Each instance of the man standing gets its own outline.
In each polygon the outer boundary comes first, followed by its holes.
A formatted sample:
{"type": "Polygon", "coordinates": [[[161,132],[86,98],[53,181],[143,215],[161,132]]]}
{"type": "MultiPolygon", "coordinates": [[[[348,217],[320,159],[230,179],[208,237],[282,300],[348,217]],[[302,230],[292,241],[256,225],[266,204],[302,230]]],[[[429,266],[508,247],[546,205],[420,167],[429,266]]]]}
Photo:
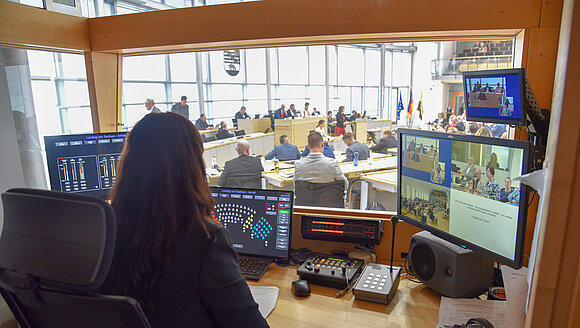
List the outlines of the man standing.
{"type": "Polygon", "coordinates": [[[346,151],[346,159],[342,162],[352,162],[354,159],[354,155],[358,150],[358,156],[359,160],[367,160],[370,156],[370,152],[368,147],[355,140],[353,134],[350,132],[344,134],[342,140],[348,147],[346,151]]]}
{"type": "Polygon", "coordinates": [[[348,180],[341,171],[338,160],[323,156],[324,147],[324,143],[319,133],[311,133],[308,137],[308,146],[310,153],[305,157],[295,163],[295,171],[294,175],[295,181],[304,181],[314,183],[328,183],[343,179],[346,188],[348,185],[348,180]]]}
{"type": "Polygon", "coordinates": [[[202,114],[198,120],[196,120],[195,125],[200,131],[205,130],[207,130],[209,127],[207,123],[206,116],[205,114],[202,114]]]}
{"type": "Polygon", "coordinates": [[[155,103],[153,99],[149,98],[147,100],[146,98],[145,105],[146,109],[152,113],[158,113],[162,112],[155,106],[155,103]]]}
{"type": "Polygon", "coordinates": [[[218,186],[233,187],[256,189],[261,188],[261,175],[264,170],[262,165],[260,159],[249,155],[250,153],[250,146],[247,140],[241,139],[237,142],[236,149],[239,156],[237,158],[230,160],[225,163],[224,169],[217,182],[218,186]]]}
{"type": "Polygon", "coordinates": [[[172,106],[171,112],[179,114],[183,116],[189,120],[189,107],[187,104],[187,98],[186,96],[182,96],[180,102],[176,103],[172,106]]]}
{"type": "Polygon", "coordinates": [[[370,148],[372,151],[386,154],[388,148],[393,148],[397,147],[398,144],[396,139],[392,136],[392,132],[389,130],[387,130],[383,132],[383,136],[376,145],[370,148]]]}
{"type": "Polygon", "coordinates": [[[285,135],[280,136],[280,145],[275,146],[274,149],[265,156],[266,161],[275,158],[279,160],[295,160],[300,158],[300,153],[296,145],[289,144],[289,138],[285,135]]]}
{"type": "Polygon", "coordinates": [[[246,108],[243,106],[242,106],[239,111],[235,114],[235,118],[236,120],[243,119],[249,119],[250,117],[246,112],[246,108]]]}

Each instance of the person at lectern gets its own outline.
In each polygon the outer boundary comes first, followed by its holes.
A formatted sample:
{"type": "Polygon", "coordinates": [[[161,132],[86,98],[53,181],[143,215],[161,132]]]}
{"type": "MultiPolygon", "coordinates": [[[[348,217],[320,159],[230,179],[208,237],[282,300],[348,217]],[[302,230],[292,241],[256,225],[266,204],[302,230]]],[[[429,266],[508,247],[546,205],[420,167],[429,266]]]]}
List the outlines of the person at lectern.
{"type": "Polygon", "coordinates": [[[250,119],[250,116],[246,113],[246,109],[243,105],[240,110],[235,114],[235,118],[236,120],[243,119],[250,119]]]}
{"type": "Polygon", "coordinates": [[[203,157],[203,144],[199,132],[190,121],[174,113],[159,113],[154,115],[147,115],[136,124],[127,138],[118,168],[117,180],[112,191],[112,206],[116,214],[117,232],[113,262],[111,269],[100,293],[129,296],[137,300],[143,309],[152,327],[269,327],[260,313],[247,284],[239,269],[229,233],[223,227],[212,220],[213,200],[206,178],[203,157]]]}

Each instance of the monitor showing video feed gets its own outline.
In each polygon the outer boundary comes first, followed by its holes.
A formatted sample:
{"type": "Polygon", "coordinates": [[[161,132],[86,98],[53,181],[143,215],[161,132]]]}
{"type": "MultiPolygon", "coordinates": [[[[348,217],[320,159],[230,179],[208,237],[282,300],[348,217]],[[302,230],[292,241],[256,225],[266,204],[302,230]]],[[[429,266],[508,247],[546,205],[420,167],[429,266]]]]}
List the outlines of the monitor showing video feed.
{"type": "Polygon", "coordinates": [[[289,191],[249,189],[222,187],[212,187],[212,195],[215,201],[213,212],[213,219],[223,225],[231,235],[233,247],[237,253],[267,258],[272,258],[286,263],[289,259],[292,222],[293,192],[289,191]]]}
{"type": "Polygon", "coordinates": [[[399,159],[398,214],[402,220],[426,230],[439,237],[459,245],[485,254],[494,260],[519,269],[522,265],[527,209],[527,194],[526,187],[513,179],[528,172],[529,142],[508,140],[405,129],[399,129],[399,159]]]}
{"type": "Polygon", "coordinates": [[[65,192],[80,193],[100,197],[107,198],[115,182],[117,173],[117,168],[127,133],[103,133],[68,135],[44,136],[49,176],[52,190],[65,192]]]}
{"type": "Polygon", "coordinates": [[[524,104],[525,100],[525,78],[524,69],[519,68],[517,69],[476,71],[464,72],[463,75],[466,109],[466,117],[468,121],[473,121],[519,125],[525,124],[525,108],[524,104]]]}

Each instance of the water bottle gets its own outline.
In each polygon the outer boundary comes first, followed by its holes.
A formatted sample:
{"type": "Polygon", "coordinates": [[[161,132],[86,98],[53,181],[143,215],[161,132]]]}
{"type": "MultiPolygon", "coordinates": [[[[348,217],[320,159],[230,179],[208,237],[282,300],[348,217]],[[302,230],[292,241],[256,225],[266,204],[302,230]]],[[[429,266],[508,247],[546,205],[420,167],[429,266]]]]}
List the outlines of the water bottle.
{"type": "Polygon", "coordinates": [[[274,164],[274,170],[276,174],[279,174],[279,160],[277,159],[275,159],[274,164]]]}
{"type": "Polygon", "coordinates": [[[359,162],[359,155],[358,151],[355,151],[354,156],[354,160],[353,162],[354,166],[358,166],[359,162]]]}
{"type": "Polygon", "coordinates": [[[211,164],[212,169],[218,169],[218,166],[216,157],[215,155],[212,157],[211,164]]]}

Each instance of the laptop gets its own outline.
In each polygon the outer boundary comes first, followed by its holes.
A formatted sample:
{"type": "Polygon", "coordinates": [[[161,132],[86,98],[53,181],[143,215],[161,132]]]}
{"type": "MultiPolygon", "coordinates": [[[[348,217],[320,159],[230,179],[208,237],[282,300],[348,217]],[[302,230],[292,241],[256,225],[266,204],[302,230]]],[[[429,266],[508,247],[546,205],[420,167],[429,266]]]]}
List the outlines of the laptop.
{"type": "Polygon", "coordinates": [[[223,225],[230,233],[233,246],[238,256],[238,262],[243,276],[250,280],[259,280],[268,268],[272,262],[288,263],[290,258],[290,247],[292,220],[293,198],[293,191],[288,191],[216,187],[212,187],[212,195],[215,201],[213,212],[213,219],[223,225]]]}

